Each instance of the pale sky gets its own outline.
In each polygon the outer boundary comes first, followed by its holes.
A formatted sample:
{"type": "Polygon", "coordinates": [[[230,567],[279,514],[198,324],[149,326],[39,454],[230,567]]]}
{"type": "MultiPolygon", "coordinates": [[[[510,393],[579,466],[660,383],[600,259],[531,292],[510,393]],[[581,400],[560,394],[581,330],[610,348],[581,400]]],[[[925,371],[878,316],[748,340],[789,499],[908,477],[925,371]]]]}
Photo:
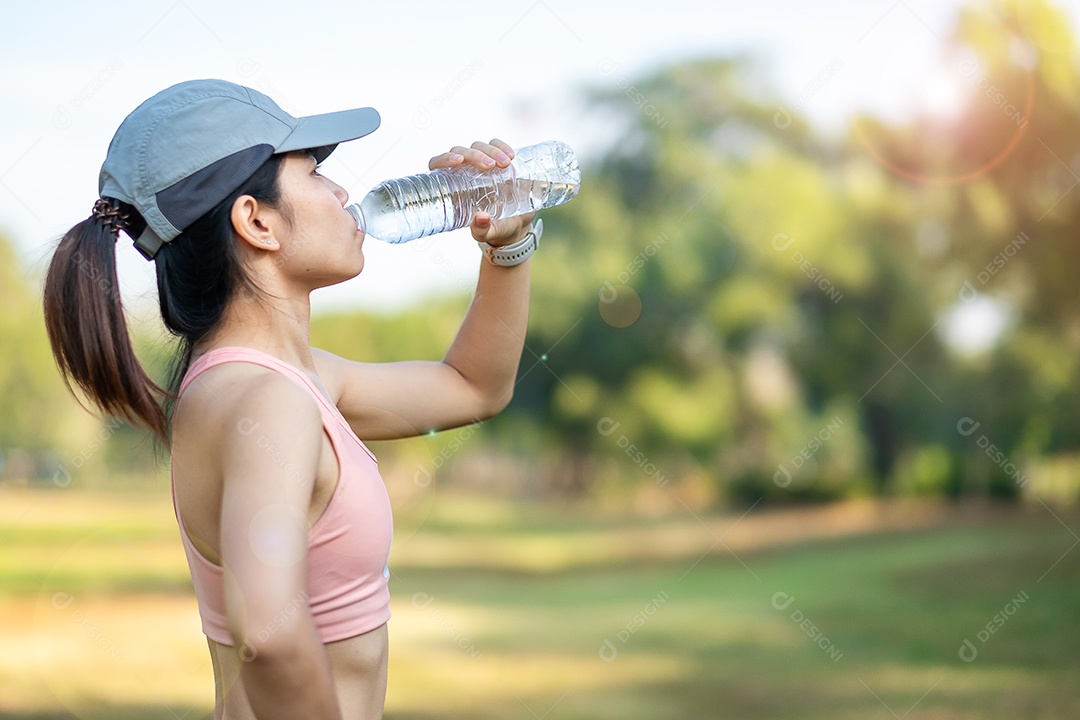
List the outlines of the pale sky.
{"type": "MultiPolygon", "coordinates": [[[[519,147],[552,138],[566,141],[577,150],[585,168],[609,138],[578,102],[583,88],[617,89],[678,60],[749,52],[765,61],[778,90],[824,128],[837,128],[854,108],[899,116],[926,102],[948,110],[949,92],[933,79],[942,75],[939,51],[962,3],[951,0],[754,0],[634,2],[579,0],[416,2],[377,3],[333,0],[230,2],[226,0],[101,0],[91,3],[69,1],[5,3],[0,51],[0,232],[13,238],[29,275],[40,276],[55,238],[88,214],[97,195],[97,174],[115,128],[139,102],[177,81],[216,76],[263,90],[296,116],[371,105],[382,113],[382,127],[371,136],[340,146],[323,167],[326,174],[347,188],[356,202],[379,180],[426,170],[427,159],[456,145],[497,136],[519,147]]],[[[315,310],[343,307],[393,309],[433,294],[466,289],[474,279],[479,255],[466,230],[444,235],[424,251],[367,241],[367,267],[359,279],[315,294],[315,310]]],[[[153,295],[152,269],[126,241],[119,248],[121,280],[131,307],[153,295]]],[[[1080,0],[1069,1],[1074,26],[1080,0]]]]}

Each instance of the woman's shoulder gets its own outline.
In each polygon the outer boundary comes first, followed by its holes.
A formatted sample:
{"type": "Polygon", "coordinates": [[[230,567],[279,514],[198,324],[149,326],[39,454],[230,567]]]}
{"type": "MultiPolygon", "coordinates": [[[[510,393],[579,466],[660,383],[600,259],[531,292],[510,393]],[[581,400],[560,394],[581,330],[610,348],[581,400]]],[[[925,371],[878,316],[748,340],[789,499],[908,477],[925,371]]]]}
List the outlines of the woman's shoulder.
{"type": "Polygon", "coordinates": [[[344,387],[345,377],[349,370],[364,365],[357,362],[346,359],[321,348],[311,347],[312,357],[315,363],[319,377],[334,403],[337,404],[342,396],[344,387]]]}
{"type": "Polygon", "coordinates": [[[250,363],[228,362],[206,368],[193,378],[177,402],[173,420],[174,430],[189,429],[199,435],[223,438],[235,433],[250,434],[255,426],[267,429],[280,426],[283,432],[302,432],[308,427],[312,433],[321,433],[320,409],[311,393],[292,379],[275,370],[250,363]]]}

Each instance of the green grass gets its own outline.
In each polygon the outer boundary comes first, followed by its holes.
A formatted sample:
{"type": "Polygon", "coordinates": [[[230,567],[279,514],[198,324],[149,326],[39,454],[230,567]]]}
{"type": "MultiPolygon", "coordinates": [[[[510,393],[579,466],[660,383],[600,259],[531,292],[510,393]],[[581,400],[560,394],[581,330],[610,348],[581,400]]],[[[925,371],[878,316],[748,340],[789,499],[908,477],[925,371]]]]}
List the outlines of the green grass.
{"type": "MultiPolygon", "coordinates": [[[[576,689],[572,683],[522,700],[539,716],[559,701],[552,718],[890,718],[892,714],[914,718],[1080,718],[1080,549],[1068,550],[1076,540],[1054,519],[1020,518],[998,523],[809,543],[803,547],[707,557],[687,572],[694,558],[662,565],[575,570],[550,576],[515,576],[506,572],[399,571],[394,588],[400,595],[422,590],[497,618],[510,612],[519,623],[469,636],[476,647],[507,655],[527,673],[530,654],[596,657],[605,638],[613,642],[619,654],[612,664],[646,658],[680,667],[676,677],[621,683],[602,689],[576,689]],[[984,645],[977,633],[1021,591],[1030,597],[984,645]],[[618,632],[662,592],[669,598],[623,644],[618,632]],[[834,649],[831,657],[791,618],[796,612],[822,631],[834,649]],[[969,664],[958,657],[965,637],[977,645],[979,656],[969,664]],[[795,598],[783,611],[772,604],[779,591],[795,598]]],[[[511,706],[446,714],[441,717],[529,717],[511,706]]]]}
{"type": "MultiPolygon", "coordinates": [[[[770,540],[778,522],[770,513],[707,519],[733,531],[711,531],[688,514],[656,519],[599,518],[587,511],[466,502],[444,497],[395,552],[388,718],[645,720],[709,718],[854,720],[950,718],[1072,720],[1080,716],[1080,546],[1080,516],[1060,514],[1060,521],[1044,508],[948,513],[928,526],[782,544],[770,540]],[[631,538],[637,533],[700,532],[700,543],[686,551],[639,555],[604,540],[631,538]],[[977,633],[1022,592],[1028,597],[984,643],[977,633]],[[460,542],[463,555],[428,563],[426,548],[437,542],[460,542]],[[760,541],[738,545],[737,556],[724,549],[742,530],[754,528],[760,541]],[[573,562],[535,562],[530,553],[555,556],[573,551],[573,562]],[[979,650],[974,662],[964,662],[958,653],[966,638],[979,650]],[[827,640],[822,649],[799,623],[805,617],[827,640]]],[[[115,532],[60,515],[0,524],[0,599],[39,598],[56,587],[82,598],[88,594],[171,595],[186,586],[176,535],[156,497],[153,512],[125,511],[108,516],[115,532]]],[[[168,717],[138,697],[102,697],[74,688],[65,694],[68,709],[83,718],[168,717]]],[[[0,719],[71,717],[43,701],[0,690],[0,719]]],[[[211,709],[198,698],[203,676],[183,699],[170,700],[167,683],[150,692],[182,717],[203,717],[211,709]]],[[[142,636],[128,641],[88,604],[86,614],[107,630],[125,657],[134,656],[142,636]]],[[[178,665],[177,676],[191,676],[198,648],[178,665]]]]}

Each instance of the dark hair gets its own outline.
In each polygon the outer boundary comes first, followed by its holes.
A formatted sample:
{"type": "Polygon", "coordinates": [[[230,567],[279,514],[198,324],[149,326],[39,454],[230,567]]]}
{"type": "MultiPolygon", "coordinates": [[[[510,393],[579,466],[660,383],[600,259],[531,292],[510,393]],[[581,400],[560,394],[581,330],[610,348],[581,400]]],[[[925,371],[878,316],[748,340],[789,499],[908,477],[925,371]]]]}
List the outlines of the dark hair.
{"type": "MultiPolygon", "coordinates": [[[[237,249],[231,218],[232,203],[243,194],[283,211],[278,180],[284,155],[274,155],[234,192],[159,250],[155,257],[158,292],[162,318],[167,329],[179,339],[179,352],[167,389],[153,380],[141,365],[131,343],[118,286],[115,247],[117,237],[108,221],[97,213],[76,225],[62,237],[47,270],[43,297],[45,322],[55,360],[70,390],[72,381],[104,412],[147,427],[162,441],[169,437],[169,410],[195,346],[217,327],[229,302],[241,291],[262,295],[260,290],[248,276],[237,249]]],[[[126,221],[125,232],[136,239],[147,224],[134,207],[114,199],[106,198],[126,221]]]]}

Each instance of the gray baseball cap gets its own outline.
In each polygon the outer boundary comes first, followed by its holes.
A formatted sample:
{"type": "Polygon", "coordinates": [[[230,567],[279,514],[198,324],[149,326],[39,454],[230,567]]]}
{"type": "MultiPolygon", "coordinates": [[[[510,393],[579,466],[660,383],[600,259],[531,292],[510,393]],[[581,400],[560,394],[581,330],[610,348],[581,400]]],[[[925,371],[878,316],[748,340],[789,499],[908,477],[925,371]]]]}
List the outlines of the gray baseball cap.
{"type": "Polygon", "coordinates": [[[381,116],[372,108],[361,108],[299,118],[289,115],[264,93],[223,80],[193,80],[174,85],[143,102],[124,120],[113,137],[99,175],[99,196],[117,199],[135,206],[148,225],[134,244],[147,259],[236,190],[273,154],[310,149],[321,163],[339,143],[363,137],[378,128],[381,116]]]}

